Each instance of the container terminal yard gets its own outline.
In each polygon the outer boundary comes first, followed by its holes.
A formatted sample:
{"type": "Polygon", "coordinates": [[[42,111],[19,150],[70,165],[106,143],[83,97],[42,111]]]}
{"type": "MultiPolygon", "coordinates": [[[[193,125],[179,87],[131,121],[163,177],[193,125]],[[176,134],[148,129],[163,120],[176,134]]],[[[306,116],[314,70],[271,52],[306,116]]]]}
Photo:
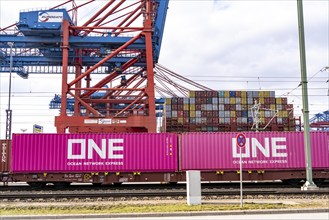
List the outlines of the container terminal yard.
{"type": "MultiPolygon", "coordinates": [[[[214,90],[175,73],[158,63],[164,32],[169,0],[107,1],[82,24],[78,23],[77,14],[80,9],[88,6],[93,0],[84,3],[68,0],[62,4],[45,9],[20,11],[18,22],[0,29],[0,72],[14,73],[23,78],[28,78],[32,73],[61,74],[61,94],[56,94],[49,104],[49,109],[59,109],[59,113],[55,118],[56,133],[12,133],[12,111],[9,107],[6,111],[6,139],[0,140],[1,146],[0,181],[5,183],[12,182],[26,182],[33,187],[42,187],[49,183],[59,187],[67,186],[74,183],[112,184],[130,182],[163,182],[174,183],[186,180],[185,170],[200,170],[202,181],[239,181],[239,158],[241,153],[246,170],[243,173],[243,178],[250,181],[273,180],[296,182],[304,181],[306,174],[303,127],[301,117],[295,115],[293,104],[289,104],[287,98],[278,96],[274,90],[214,90]],[[239,154],[236,137],[242,131],[246,137],[246,147],[239,154]],[[166,84],[170,84],[182,92],[183,96],[175,94],[166,84]],[[184,80],[184,85],[175,83],[168,75],[184,80]],[[193,85],[197,89],[189,89],[185,84],[193,85]]],[[[329,179],[328,134],[328,110],[310,119],[310,126],[317,130],[311,131],[310,137],[313,172],[313,179],[318,183],[329,179]]]]}

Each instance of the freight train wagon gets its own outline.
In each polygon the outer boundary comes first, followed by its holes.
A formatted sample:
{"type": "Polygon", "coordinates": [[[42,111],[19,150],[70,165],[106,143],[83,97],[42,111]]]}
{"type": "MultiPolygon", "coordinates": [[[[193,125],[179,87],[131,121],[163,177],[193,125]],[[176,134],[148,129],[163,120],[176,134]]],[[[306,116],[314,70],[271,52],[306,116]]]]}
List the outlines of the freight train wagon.
{"type": "MultiPolygon", "coordinates": [[[[246,144],[243,148],[237,147],[237,132],[214,132],[212,133],[185,133],[181,134],[165,133],[81,134],[14,134],[12,141],[1,141],[1,152],[0,181],[5,182],[26,182],[35,187],[41,187],[50,182],[59,188],[74,182],[78,183],[109,184],[128,182],[172,182],[185,181],[185,170],[200,170],[202,181],[239,181],[240,153],[242,159],[243,179],[251,181],[268,180],[299,181],[305,179],[305,165],[304,138],[302,132],[245,132],[246,144]]],[[[311,146],[313,177],[317,183],[329,178],[329,144],[327,132],[311,132],[310,138],[311,146]]]]}

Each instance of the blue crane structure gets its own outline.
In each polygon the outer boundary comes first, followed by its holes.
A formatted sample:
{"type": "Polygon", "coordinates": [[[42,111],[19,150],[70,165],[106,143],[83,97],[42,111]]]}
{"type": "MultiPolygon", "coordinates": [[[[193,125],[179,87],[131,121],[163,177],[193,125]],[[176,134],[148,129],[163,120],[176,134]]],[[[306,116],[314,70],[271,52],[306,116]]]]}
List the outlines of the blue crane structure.
{"type": "MultiPolygon", "coordinates": [[[[68,129],[70,133],[95,132],[156,132],[156,108],[155,99],[154,68],[159,58],[169,0],[110,0],[104,1],[104,6],[99,10],[94,12],[84,24],[78,24],[77,16],[79,9],[95,2],[95,0],[90,0],[79,5],[73,0],[68,0],[57,6],[47,9],[20,12],[19,21],[13,25],[0,29],[0,72],[14,72],[24,78],[31,74],[42,73],[62,75],[62,88],[60,98],[60,115],[55,117],[55,125],[58,133],[65,133],[68,129]],[[95,74],[102,74],[102,79],[93,79],[95,74]],[[74,80],[68,80],[68,74],[74,74],[74,80]],[[73,113],[68,116],[67,111],[70,107],[73,113]],[[71,8],[63,9],[64,5],[71,8]],[[72,105],[68,107],[70,101],[72,105]]],[[[11,123],[11,116],[7,115],[6,127],[11,123]]]]}
{"type": "Polygon", "coordinates": [[[324,112],[315,114],[315,116],[310,119],[310,127],[318,130],[322,130],[329,131],[329,110],[325,111],[324,112]]]}

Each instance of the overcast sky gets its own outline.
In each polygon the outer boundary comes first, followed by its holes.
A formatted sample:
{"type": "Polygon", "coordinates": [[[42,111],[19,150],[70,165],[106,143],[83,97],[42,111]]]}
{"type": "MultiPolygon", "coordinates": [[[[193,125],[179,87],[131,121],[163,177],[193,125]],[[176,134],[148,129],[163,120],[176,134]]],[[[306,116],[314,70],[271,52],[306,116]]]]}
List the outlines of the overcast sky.
{"type": "MultiPolygon", "coordinates": [[[[274,90],[277,97],[288,97],[288,102],[294,104],[295,115],[301,115],[302,101],[301,96],[300,77],[299,46],[298,39],[297,0],[257,0],[253,1],[245,0],[216,1],[208,0],[170,0],[165,27],[159,63],[177,73],[216,90],[274,90]]],[[[329,109],[328,82],[329,72],[322,70],[329,65],[329,0],[303,0],[304,14],[306,49],[307,73],[308,77],[310,118],[315,114],[329,109]]],[[[22,132],[22,128],[32,133],[33,124],[39,124],[44,126],[45,132],[55,132],[53,116],[58,114],[58,110],[49,110],[48,105],[54,94],[59,94],[61,88],[59,76],[39,75],[30,75],[28,79],[22,79],[13,73],[12,89],[13,133],[22,132]]],[[[47,8],[58,4],[64,1],[36,1],[0,0],[0,28],[5,27],[18,21],[20,10],[34,8],[47,8]]],[[[4,138],[5,132],[5,110],[8,104],[8,91],[9,73],[0,73],[1,91],[0,98],[0,139],[4,138]]],[[[105,5],[105,1],[97,0],[95,5],[87,9],[95,11],[93,7],[105,5]]],[[[78,14],[85,19],[90,18],[86,11],[78,14]]]]}

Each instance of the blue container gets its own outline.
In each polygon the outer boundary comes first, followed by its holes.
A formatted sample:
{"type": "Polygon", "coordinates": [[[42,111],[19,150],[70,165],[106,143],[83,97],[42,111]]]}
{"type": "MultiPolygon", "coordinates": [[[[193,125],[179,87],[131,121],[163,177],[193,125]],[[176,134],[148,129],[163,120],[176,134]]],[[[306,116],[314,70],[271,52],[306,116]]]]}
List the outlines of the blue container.
{"type": "Polygon", "coordinates": [[[247,91],[247,97],[253,97],[253,92],[251,91],[247,91]]]}
{"type": "Polygon", "coordinates": [[[218,91],[218,97],[223,98],[224,96],[224,91],[218,91]]]}
{"type": "Polygon", "coordinates": [[[241,116],[244,117],[248,117],[248,111],[247,110],[243,110],[242,112],[241,110],[241,116]]]}

